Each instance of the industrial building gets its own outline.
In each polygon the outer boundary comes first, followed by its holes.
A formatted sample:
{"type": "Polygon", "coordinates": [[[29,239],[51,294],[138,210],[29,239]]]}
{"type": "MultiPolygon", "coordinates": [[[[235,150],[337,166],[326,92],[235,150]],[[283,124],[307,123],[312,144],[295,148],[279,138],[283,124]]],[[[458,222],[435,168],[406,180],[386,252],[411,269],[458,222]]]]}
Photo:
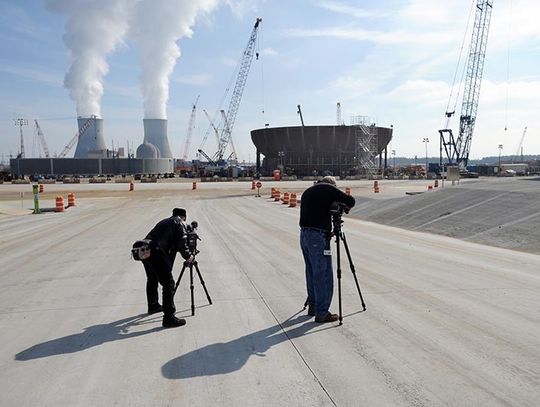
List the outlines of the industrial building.
{"type": "Polygon", "coordinates": [[[373,124],[360,124],[351,126],[343,125],[305,126],[279,127],[273,128],[267,127],[251,131],[251,138],[257,149],[257,171],[263,175],[270,175],[274,170],[279,169],[284,173],[291,175],[304,176],[330,174],[338,176],[357,175],[369,175],[377,173],[386,166],[387,146],[392,138],[393,128],[378,127],[373,124]],[[261,155],[265,156],[261,162],[261,155]]]}
{"type": "Polygon", "coordinates": [[[50,175],[58,176],[67,175],[76,175],[89,176],[105,174],[117,175],[124,174],[151,174],[170,173],[174,172],[174,163],[167,136],[167,119],[143,119],[144,137],[143,143],[137,148],[136,158],[131,155],[123,158],[122,149],[111,151],[106,148],[103,129],[103,120],[93,116],[84,118],[78,117],[78,132],[59,155],[58,157],[34,158],[17,157],[10,160],[10,165],[13,176],[50,175]],[[64,157],[76,142],[77,144],[73,158],[64,157]]]}

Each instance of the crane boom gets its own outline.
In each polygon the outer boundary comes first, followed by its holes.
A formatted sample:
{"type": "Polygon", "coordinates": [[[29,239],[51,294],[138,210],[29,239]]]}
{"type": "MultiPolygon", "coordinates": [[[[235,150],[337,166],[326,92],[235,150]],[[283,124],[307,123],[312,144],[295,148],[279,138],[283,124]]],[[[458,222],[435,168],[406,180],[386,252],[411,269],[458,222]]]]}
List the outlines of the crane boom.
{"type": "Polygon", "coordinates": [[[230,129],[228,120],[227,118],[224,110],[220,110],[221,113],[224,125],[224,130],[229,136],[232,151],[228,159],[228,160],[232,160],[236,161],[237,159],[237,155],[234,143],[230,129]]]}
{"type": "MultiPolygon", "coordinates": [[[[522,150],[523,143],[524,142],[524,138],[526,134],[527,130],[527,126],[525,126],[521,137],[520,142],[517,149],[516,154],[515,156],[517,157],[520,155],[520,150],[522,150]]],[[[524,154],[521,154],[522,155],[524,154]]],[[[522,153],[522,151],[521,152],[522,153]]]]}
{"type": "Polygon", "coordinates": [[[188,128],[185,145],[184,147],[183,160],[186,161],[188,157],[188,153],[194,126],[196,114],[196,106],[199,99],[200,95],[198,95],[195,102],[192,106],[192,109],[190,118],[188,128]]]}
{"type": "Polygon", "coordinates": [[[299,106],[298,104],[297,107],[298,109],[297,114],[299,114],[302,126],[303,128],[304,126],[304,122],[302,113],[301,108],[300,104],[299,106]]]}
{"type": "MultiPolygon", "coordinates": [[[[442,164],[442,150],[445,149],[449,164],[458,164],[461,169],[465,169],[468,163],[469,156],[476,119],[483,71],[489,30],[493,4],[493,0],[476,0],[476,10],[474,23],[468,57],[463,99],[460,118],[459,133],[456,139],[454,136],[452,130],[448,128],[439,130],[441,146],[441,166],[442,164]]],[[[445,116],[450,117],[455,112],[447,112],[445,116]]]]}
{"type": "Polygon", "coordinates": [[[228,123],[228,130],[225,125],[222,130],[218,146],[218,150],[214,156],[214,161],[218,161],[223,159],[225,151],[231,140],[232,131],[246,82],[251,65],[253,57],[258,30],[259,25],[262,20],[261,18],[257,18],[246,47],[243,52],[239,70],[234,88],[227,112],[226,116],[228,123]]]}
{"type": "Polygon", "coordinates": [[[60,158],[64,158],[73,147],[78,140],[90,126],[92,123],[97,117],[98,116],[93,115],[89,118],[88,118],[75,135],[70,141],[64,148],[58,157],[60,158]]]}
{"type": "Polygon", "coordinates": [[[49,152],[48,147],[45,140],[44,135],[41,128],[40,127],[37,120],[33,120],[35,121],[36,129],[37,129],[38,139],[43,149],[46,158],[49,158],[50,156],[49,152]]]}

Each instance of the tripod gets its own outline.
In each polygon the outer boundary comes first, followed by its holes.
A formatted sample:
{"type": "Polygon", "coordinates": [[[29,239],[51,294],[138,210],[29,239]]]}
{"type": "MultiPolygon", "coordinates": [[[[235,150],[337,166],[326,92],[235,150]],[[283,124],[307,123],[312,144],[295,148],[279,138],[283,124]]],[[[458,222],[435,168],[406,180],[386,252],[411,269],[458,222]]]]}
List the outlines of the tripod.
{"type": "Polygon", "coordinates": [[[342,229],[342,225],[343,221],[341,215],[333,215],[332,218],[333,227],[334,227],[333,233],[336,238],[335,243],[336,243],[337,263],[338,294],[339,302],[339,325],[342,325],[343,316],[342,315],[342,307],[341,274],[341,261],[340,244],[342,241],[346,252],[350,268],[354,278],[356,286],[364,312],[367,309],[364,301],[356,274],[355,269],[349,249],[345,234],[342,229]]]}
{"type": "Polygon", "coordinates": [[[193,316],[195,315],[194,294],[194,289],[193,268],[195,267],[196,272],[199,278],[201,284],[204,290],[209,303],[211,306],[212,301],[208,291],[199,268],[198,263],[195,258],[199,251],[197,250],[192,252],[193,260],[190,262],[184,261],[182,269],[178,279],[175,286],[174,292],[175,294],[186,269],[189,268],[190,281],[191,303],[191,315],[193,316]]]}

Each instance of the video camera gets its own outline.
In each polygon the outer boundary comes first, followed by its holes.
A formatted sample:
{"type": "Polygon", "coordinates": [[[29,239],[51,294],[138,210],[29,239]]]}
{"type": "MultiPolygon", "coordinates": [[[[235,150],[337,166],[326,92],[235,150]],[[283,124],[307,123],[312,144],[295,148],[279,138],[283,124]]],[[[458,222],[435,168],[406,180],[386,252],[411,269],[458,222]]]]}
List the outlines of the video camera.
{"type": "Polygon", "coordinates": [[[192,221],[190,225],[186,225],[187,235],[187,245],[189,250],[191,254],[196,254],[198,253],[197,246],[197,240],[201,240],[197,232],[198,222],[196,221],[192,221]]]}
{"type": "Polygon", "coordinates": [[[341,217],[344,213],[348,215],[350,208],[345,204],[340,202],[334,201],[331,206],[330,208],[330,212],[333,217],[341,217]]]}

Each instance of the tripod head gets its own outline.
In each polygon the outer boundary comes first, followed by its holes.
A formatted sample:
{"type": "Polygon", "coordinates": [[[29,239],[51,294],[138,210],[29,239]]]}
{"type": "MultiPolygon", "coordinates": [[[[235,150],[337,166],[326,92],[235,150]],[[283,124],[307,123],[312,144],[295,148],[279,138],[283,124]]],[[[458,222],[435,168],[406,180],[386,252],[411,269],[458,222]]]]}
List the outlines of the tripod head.
{"type": "Polygon", "coordinates": [[[346,205],[342,203],[334,201],[330,207],[330,211],[332,218],[333,229],[332,234],[336,236],[339,236],[341,232],[343,221],[342,217],[344,213],[346,214],[349,212],[350,208],[346,205]]]}

